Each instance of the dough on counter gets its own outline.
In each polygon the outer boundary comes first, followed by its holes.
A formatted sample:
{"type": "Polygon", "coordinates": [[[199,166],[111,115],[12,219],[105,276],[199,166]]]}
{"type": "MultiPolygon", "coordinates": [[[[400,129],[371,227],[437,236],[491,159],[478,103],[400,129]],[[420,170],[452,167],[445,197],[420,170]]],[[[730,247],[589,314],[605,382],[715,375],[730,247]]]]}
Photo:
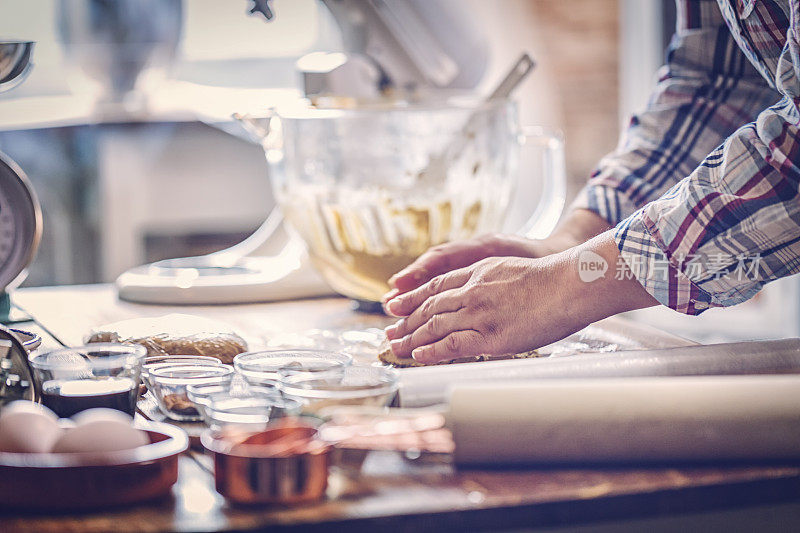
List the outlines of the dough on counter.
{"type": "Polygon", "coordinates": [[[148,355],[198,355],[216,357],[224,363],[231,364],[234,357],[248,349],[246,341],[223,323],[205,318],[180,314],[171,314],[166,316],[147,318],[135,318],[105,325],[94,329],[87,338],[87,343],[107,342],[140,344],[147,349],[148,355]]]}
{"type": "MultiPolygon", "coordinates": [[[[436,365],[500,360],[511,359],[519,359],[539,357],[542,356],[535,350],[529,351],[517,354],[485,355],[469,356],[435,363],[436,365]]],[[[397,357],[392,351],[387,340],[382,345],[378,357],[383,363],[389,364],[395,367],[402,368],[428,366],[411,358],[405,358],[397,357]]]]}

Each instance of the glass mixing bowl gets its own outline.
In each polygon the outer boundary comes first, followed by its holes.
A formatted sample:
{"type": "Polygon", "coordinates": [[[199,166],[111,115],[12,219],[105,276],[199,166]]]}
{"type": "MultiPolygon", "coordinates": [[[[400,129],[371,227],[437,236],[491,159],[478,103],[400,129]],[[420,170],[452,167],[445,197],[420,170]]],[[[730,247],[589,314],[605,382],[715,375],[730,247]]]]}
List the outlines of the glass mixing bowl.
{"type": "Polygon", "coordinates": [[[303,411],[308,414],[318,414],[325,408],[337,406],[370,406],[385,407],[390,404],[398,389],[398,373],[394,369],[382,367],[349,366],[341,373],[322,373],[318,375],[298,374],[282,377],[280,387],[285,397],[303,402],[303,411]]]}
{"type": "Polygon", "coordinates": [[[281,379],[283,373],[317,374],[322,373],[340,373],[352,363],[352,357],[348,354],[325,350],[305,349],[294,349],[290,348],[255,352],[247,352],[237,355],[234,359],[234,367],[237,373],[241,375],[248,384],[264,386],[275,386],[281,379]]]}
{"type": "MultiPolygon", "coordinates": [[[[387,280],[433,245],[501,229],[518,179],[516,169],[526,135],[518,125],[516,104],[503,100],[477,105],[459,104],[451,102],[425,105],[384,105],[351,109],[279,109],[266,118],[240,117],[245,127],[260,140],[265,150],[273,188],[285,218],[306,243],[314,265],[334,290],[357,300],[377,302],[388,289],[387,280]]],[[[532,198],[527,205],[539,207],[531,211],[541,225],[538,233],[550,233],[564,204],[562,143],[550,134],[536,133],[533,145],[555,150],[540,178],[547,183],[540,198],[532,198]]]]}
{"type": "Polygon", "coordinates": [[[154,396],[162,413],[170,419],[180,421],[195,421],[201,419],[201,415],[194,403],[190,400],[187,394],[187,387],[191,385],[199,385],[212,384],[229,386],[233,378],[234,369],[226,365],[206,365],[176,364],[167,366],[161,366],[151,369],[144,378],[146,382],[148,389],[154,396]]]}

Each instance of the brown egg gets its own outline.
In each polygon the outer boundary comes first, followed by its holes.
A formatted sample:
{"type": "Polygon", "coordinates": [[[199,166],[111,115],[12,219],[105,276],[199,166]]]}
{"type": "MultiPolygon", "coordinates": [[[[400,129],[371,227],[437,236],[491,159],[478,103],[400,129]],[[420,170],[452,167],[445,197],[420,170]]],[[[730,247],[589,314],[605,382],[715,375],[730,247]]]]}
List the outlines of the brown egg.
{"type": "Polygon", "coordinates": [[[62,431],[58,424],[58,417],[48,408],[30,401],[20,400],[11,403],[4,407],[0,416],[0,451],[7,452],[39,453],[48,452],[61,435],[62,431]]]}
{"type": "Polygon", "coordinates": [[[82,423],[78,422],[74,428],[66,430],[63,434],[55,443],[52,448],[53,453],[97,452],[110,452],[130,449],[145,445],[150,443],[149,438],[145,432],[133,427],[130,422],[108,418],[103,419],[95,418],[82,423]]]}

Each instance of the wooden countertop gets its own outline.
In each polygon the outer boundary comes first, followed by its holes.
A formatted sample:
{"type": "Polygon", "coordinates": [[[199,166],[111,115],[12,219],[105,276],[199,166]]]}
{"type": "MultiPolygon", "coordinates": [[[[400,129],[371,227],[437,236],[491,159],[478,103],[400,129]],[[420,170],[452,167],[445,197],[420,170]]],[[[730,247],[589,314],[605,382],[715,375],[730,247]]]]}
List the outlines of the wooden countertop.
{"type": "MultiPolygon", "coordinates": [[[[0,511],[4,531],[245,531],[250,530],[357,531],[389,528],[409,531],[483,529],[567,525],[624,518],[646,517],[705,510],[740,508],[749,505],[800,500],[800,465],[667,465],[649,468],[582,468],[536,467],[505,469],[459,469],[445,461],[410,460],[397,453],[371,452],[356,482],[334,472],[326,501],[293,508],[237,508],[228,505],[214,490],[210,459],[194,453],[181,458],[179,478],[170,499],[123,509],[78,514],[30,515],[8,510],[0,511]]],[[[239,306],[165,308],[119,302],[108,285],[19,290],[13,299],[40,321],[53,334],[67,344],[79,344],[92,326],[125,318],[181,312],[221,318],[241,329],[255,343],[265,343],[269,336],[324,327],[379,327],[388,321],[385,317],[353,314],[346,299],[326,299],[239,306]]],[[[37,329],[32,323],[19,327],[37,329]]]]}

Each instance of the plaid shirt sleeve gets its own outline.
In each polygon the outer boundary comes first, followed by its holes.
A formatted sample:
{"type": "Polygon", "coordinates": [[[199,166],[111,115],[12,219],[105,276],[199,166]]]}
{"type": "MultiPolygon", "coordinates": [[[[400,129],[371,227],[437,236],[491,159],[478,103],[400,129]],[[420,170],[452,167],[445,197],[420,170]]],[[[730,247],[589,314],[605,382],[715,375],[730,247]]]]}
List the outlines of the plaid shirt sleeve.
{"type": "MultiPolygon", "coordinates": [[[[797,130],[800,123],[800,47],[798,43],[798,0],[789,0],[791,17],[784,30],[785,43],[776,53],[779,57],[771,90],[736,45],[715,4],[702,1],[682,2],[678,26],[659,85],[646,111],[634,118],[618,150],[601,162],[600,167],[574,206],[591,209],[616,225],[615,237],[623,260],[637,280],[661,303],[682,313],[697,314],[710,307],[733,305],[749,299],[768,281],[800,271],[800,137],[797,130]]],[[[764,35],[775,34],[775,28],[765,28],[764,35]]]]}

